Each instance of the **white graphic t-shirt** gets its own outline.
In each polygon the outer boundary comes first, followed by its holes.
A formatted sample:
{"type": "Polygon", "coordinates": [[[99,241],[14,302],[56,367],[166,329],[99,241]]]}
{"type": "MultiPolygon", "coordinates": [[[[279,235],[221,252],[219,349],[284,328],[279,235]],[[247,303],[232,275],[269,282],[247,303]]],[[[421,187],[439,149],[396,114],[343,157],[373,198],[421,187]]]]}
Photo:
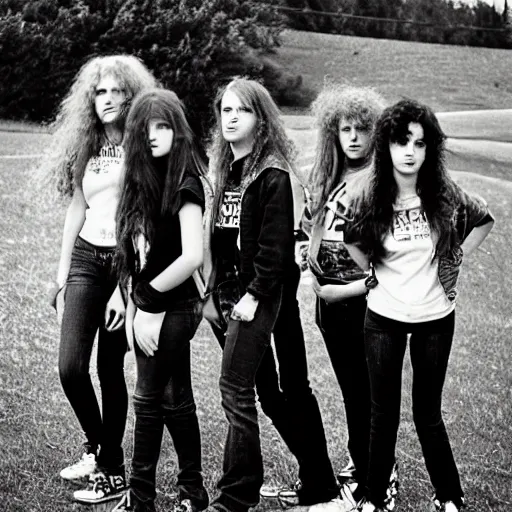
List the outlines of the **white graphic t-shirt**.
{"type": "Polygon", "coordinates": [[[455,305],[448,300],[438,277],[438,258],[433,258],[435,251],[435,244],[431,235],[430,227],[418,196],[414,196],[399,204],[395,205],[392,231],[385,238],[386,257],[374,267],[379,284],[368,292],[368,308],[378,314],[395,320],[412,323],[428,321],[442,318],[451,312],[455,305]]]}
{"type": "Polygon", "coordinates": [[[94,245],[107,247],[116,245],[116,227],[115,218],[120,192],[124,152],[121,146],[117,146],[107,142],[100,150],[98,155],[90,159],[85,170],[82,186],[84,195],[87,205],[85,222],[80,233],[81,237],[94,245]]]}

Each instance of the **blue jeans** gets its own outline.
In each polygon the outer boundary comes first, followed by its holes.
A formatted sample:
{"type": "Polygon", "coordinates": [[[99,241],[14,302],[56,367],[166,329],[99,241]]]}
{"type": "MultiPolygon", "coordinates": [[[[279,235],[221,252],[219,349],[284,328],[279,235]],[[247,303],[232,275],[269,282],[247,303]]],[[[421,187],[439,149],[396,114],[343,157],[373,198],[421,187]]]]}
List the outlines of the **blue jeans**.
{"type": "Polygon", "coordinates": [[[175,306],[172,310],[166,312],[162,326],[156,353],[150,357],[146,356],[135,343],[135,350],[137,365],[137,381],[133,398],[135,414],[134,443],[130,488],[135,510],[154,511],[156,469],[159,458],[164,426],[169,430],[178,459],[179,471],[177,479],[180,500],[190,499],[195,508],[201,510],[207,507],[209,501],[202,479],[200,431],[192,389],[190,361],[190,343],[202,318],[200,301],[194,299],[175,306]]]}
{"type": "Polygon", "coordinates": [[[366,300],[364,296],[352,298],[342,302],[328,303],[318,297],[316,301],[316,322],[322,335],[338,382],[343,396],[348,434],[348,449],[356,469],[355,476],[359,484],[360,490],[364,488],[368,468],[371,406],[370,385],[364,345],[364,325],[366,310],[366,300]]]}
{"type": "Polygon", "coordinates": [[[228,421],[228,432],[224,450],[223,475],[218,483],[220,494],[216,501],[232,512],[245,512],[259,502],[259,491],[263,481],[263,469],[257,412],[255,398],[255,383],[257,371],[270,345],[272,331],[277,318],[281,299],[281,289],[272,297],[259,302],[254,319],[250,322],[244,322],[229,320],[221,367],[220,388],[222,399],[222,405],[228,421]]]}
{"type": "Polygon", "coordinates": [[[411,332],[410,351],[413,374],[412,405],[414,421],[428,472],[438,499],[442,502],[449,500],[460,505],[463,494],[458,473],[441,413],[442,394],[453,337],[455,316],[454,312],[439,320],[412,324],[391,320],[368,310],[365,323],[365,347],[370,379],[372,401],[369,468],[367,481],[368,497],[378,507],[384,500],[389,479],[394,461],[395,448],[400,415],[402,369],[407,340],[407,334],[411,332]]]}
{"type": "MultiPolygon", "coordinates": [[[[338,495],[338,489],[328,454],[323,424],[318,404],[308,379],[308,370],[304,337],[300,316],[299,304],[296,297],[300,276],[300,269],[296,265],[284,284],[280,308],[273,330],[275,350],[279,367],[278,371],[273,350],[269,345],[263,356],[255,377],[256,392],[263,411],[270,419],[285,443],[299,464],[299,477],[303,485],[298,494],[301,505],[306,505],[328,501],[338,495]]],[[[211,326],[222,348],[225,344],[224,334],[211,326]]]]}
{"type": "Polygon", "coordinates": [[[104,317],[106,305],[117,284],[117,280],[112,268],[113,248],[97,247],[78,237],[72,253],[70,269],[65,290],[65,297],[59,354],[59,370],[61,382],[65,393],[77,417],[86,437],[86,450],[95,453],[100,448],[98,459],[99,466],[108,471],[124,474],[124,459],[122,444],[126,421],[128,400],[124,374],[124,358],[127,348],[127,344],[124,329],[113,332],[106,331],[104,317]],[[96,333],[98,334],[97,368],[102,397],[101,412],[91,380],[89,372],[90,359],[96,333]]]}

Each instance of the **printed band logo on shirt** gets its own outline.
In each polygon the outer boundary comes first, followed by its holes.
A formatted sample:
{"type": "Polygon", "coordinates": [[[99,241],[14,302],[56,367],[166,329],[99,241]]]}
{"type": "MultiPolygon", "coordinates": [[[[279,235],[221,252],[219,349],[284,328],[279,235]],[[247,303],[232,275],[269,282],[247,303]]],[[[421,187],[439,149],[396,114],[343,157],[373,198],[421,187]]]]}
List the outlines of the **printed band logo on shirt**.
{"type": "Polygon", "coordinates": [[[97,174],[104,173],[109,173],[112,167],[122,164],[123,150],[121,146],[106,145],[100,148],[98,156],[92,157],[89,161],[86,170],[97,174]]]}
{"type": "Polygon", "coordinates": [[[430,228],[425,214],[420,207],[407,210],[398,211],[394,214],[393,237],[398,242],[407,241],[430,238],[430,228]]]}
{"type": "Polygon", "coordinates": [[[216,225],[217,227],[226,228],[239,228],[240,212],[241,193],[234,191],[225,191],[219,219],[216,225]]]}

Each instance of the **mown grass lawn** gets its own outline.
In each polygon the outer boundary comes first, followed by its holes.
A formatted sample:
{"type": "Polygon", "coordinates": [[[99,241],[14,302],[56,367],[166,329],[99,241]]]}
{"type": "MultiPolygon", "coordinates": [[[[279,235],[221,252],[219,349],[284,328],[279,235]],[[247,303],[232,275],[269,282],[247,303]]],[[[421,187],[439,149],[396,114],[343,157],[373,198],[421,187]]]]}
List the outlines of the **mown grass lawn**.
{"type": "Polygon", "coordinates": [[[341,36],[299,31],[284,31],[283,44],[275,59],[283,67],[302,77],[305,85],[319,91],[325,81],[330,81],[374,86],[392,102],[403,96],[419,99],[438,111],[452,111],[506,108],[512,108],[512,85],[510,81],[510,70],[512,66],[512,52],[505,50],[444,45],[369,38],[341,36]]]}
{"type": "MultiPolygon", "coordinates": [[[[58,478],[59,469],[80,455],[81,433],[58,380],[57,361],[59,335],[56,319],[45,298],[56,271],[65,206],[46,202],[29,181],[38,159],[26,157],[44,150],[48,135],[0,132],[0,381],[0,510],[11,512],[84,511],[88,509],[70,500],[72,487],[58,478]],[[4,155],[19,155],[7,160],[4,155]]],[[[454,345],[444,394],[444,414],[471,511],[512,511],[512,352],[510,345],[512,298],[511,253],[512,181],[500,170],[499,179],[472,173],[455,173],[456,179],[470,190],[478,192],[487,199],[498,222],[482,249],[464,263],[454,345]]],[[[204,474],[208,488],[214,496],[215,485],[220,473],[226,425],[217,388],[221,352],[203,322],[193,343],[193,367],[194,385],[203,438],[204,474]]],[[[322,410],[333,466],[338,470],[346,461],[346,433],[342,400],[313,316],[313,293],[304,285],[299,292],[307,341],[311,380],[322,410]]],[[[401,491],[397,511],[428,511],[431,489],[412,422],[410,397],[411,367],[406,358],[402,415],[397,454],[401,469],[401,491]]],[[[501,67],[506,58],[499,49],[491,59],[491,51],[450,47],[434,48],[430,45],[422,50],[425,59],[409,59],[412,70],[404,76],[400,87],[436,95],[439,110],[456,110],[463,107],[460,93],[453,94],[438,84],[431,88],[420,85],[418,65],[446,52],[446,61],[467,60],[472,51],[501,67]]],[[[337,38],[312,34],[311,49],[318,52],[321,38],[327,37],[333,60],[340,52],[339,77],[359,83],[358,74],[347,75],[341,66],[345,58],[339,48],[347,44],[366,56],[366,65],[360,67],[361,76],[368,76],[378,57],[392,59],[384,45],[401,46],[403,59],[409,54],[409,43],[353,38],[337,38]]],[[[267,480],[294,481],[297,467],[267,418],[261,415],[261,433],[267,480]]],[[[158,476],[160,510],[170,510],[177,462],[168,436],[164,442],[158,476]]],[[[300,51],[293,48],[301,34],[290,34],[287,43],[288,58],[302,59],[295,65],[312,76],[320,59],[303,57],[307,48],[303,43],[300,51]]],[[[299,140],[302,153],[312,151],[312,133],[292,132],[299,140]]],[[[125,443],[127,462],[131,457],[133,413],[131,405],[125,443]]],[[[133,388],[135,371],[132,354],[126,356],[126,372],[129,389],[133,388]]],[[[479,103],[478,80],[468,108],[499,106],[497,102],[479,103]]],[[[459,63],[461,73],[468,73],[461,81],[470,84],[477,79],[464,61],[459,63]]],[[[492,168],[483,161],[471,170],[493,175],[492,168]]],[[[380,80],[381,85],[390,95],[394,74],[380,80]]],[[[453,75],[445,76],[442,82],[455,88],[453,75]]],[[[508,91],[502,104],[511,99],[508,91]]],[[[260,504],[259,510],[271,508],[260,504]]]]}

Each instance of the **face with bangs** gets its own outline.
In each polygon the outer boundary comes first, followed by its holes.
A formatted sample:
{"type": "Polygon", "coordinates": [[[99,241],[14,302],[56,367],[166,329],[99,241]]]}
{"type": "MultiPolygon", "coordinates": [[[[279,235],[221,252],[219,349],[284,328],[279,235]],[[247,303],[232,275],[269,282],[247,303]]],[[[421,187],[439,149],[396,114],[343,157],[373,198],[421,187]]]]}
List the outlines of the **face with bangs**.
{"type": "Polygon", "coordinates": [[[169,154],[171,150],[174,139],[174,131],[170,123],[165,119],[161,117],[153,117],[149,120],[148,127],[148,141],[153,158],[160,158],[169,154]]]}

